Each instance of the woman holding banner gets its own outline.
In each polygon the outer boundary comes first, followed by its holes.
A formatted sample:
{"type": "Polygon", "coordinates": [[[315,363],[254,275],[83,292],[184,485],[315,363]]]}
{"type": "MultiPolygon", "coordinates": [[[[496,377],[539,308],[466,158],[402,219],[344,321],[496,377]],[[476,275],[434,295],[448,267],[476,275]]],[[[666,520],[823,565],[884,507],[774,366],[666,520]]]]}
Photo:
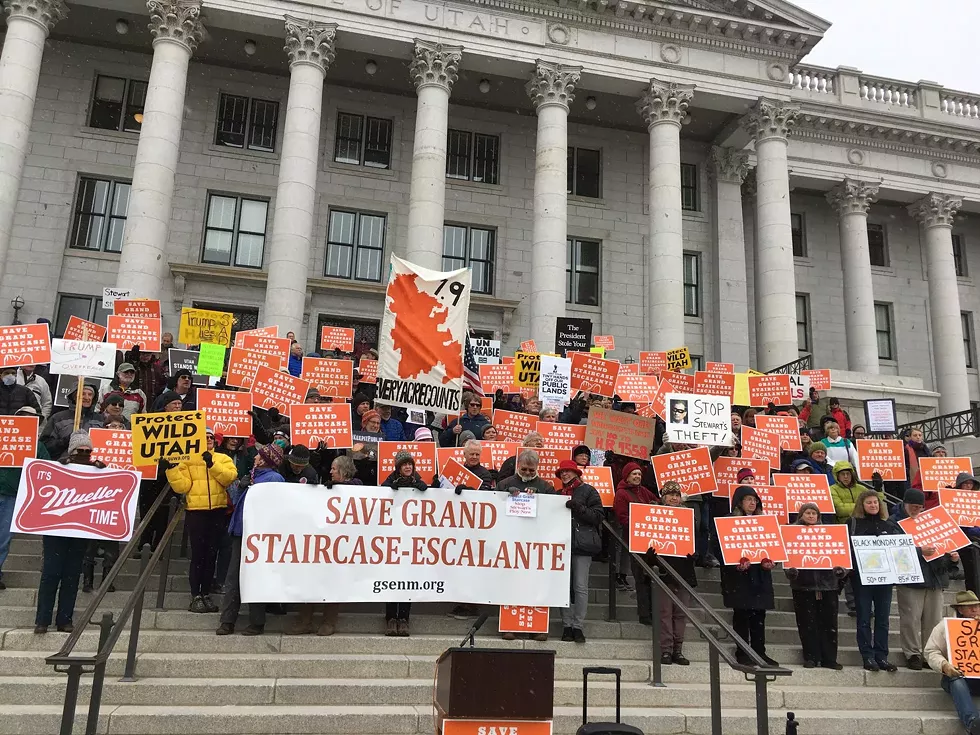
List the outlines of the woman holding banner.
{"type": "Polygon", "coordinates": [[[583,627],[587,611],[589,587],[589,573],[593,556],[601,551],[601,538],[599,532],[605,513],[599,494],[592,486],[582,482],[582,469],[571,459],[561,460],[556,474],[562,484],[559,493],[568,497],[566,505],[571,511],[572,538],[571,581],[572,588],[570,606],[562,609],[563,632],[562,641],[586,642],[583,627]]]}

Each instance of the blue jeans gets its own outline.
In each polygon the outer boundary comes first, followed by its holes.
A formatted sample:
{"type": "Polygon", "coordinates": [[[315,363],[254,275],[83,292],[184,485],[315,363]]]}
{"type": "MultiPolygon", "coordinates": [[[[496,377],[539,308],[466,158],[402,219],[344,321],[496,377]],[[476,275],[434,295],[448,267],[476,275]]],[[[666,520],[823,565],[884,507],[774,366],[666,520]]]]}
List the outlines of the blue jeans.
{"type": "Polygon", "coordinates": [[[88,539],[53,536],[44,536],[42,569],[38,594],[35,625],[50,626],[55,603],[56,594],[58,599],[57,613],[55,623],[59,627],[71,624],[77,595],[83,560],[88,544],[88,539]]]}
{"type": "Polygon", "coordinates": [[[852,581],[857,621],[857,643],[863,660],[886,661],[888,657],[889,614],[892,595],[892,585],[862,585],[856,578],[852,581]],[[871,621],[874,616],[874,624],[873,631],[871,621]]]}
{"type": "Polygon", "coordinates": [[[13,512],[17,496],[0,495],[0,578],[2,578],[2,568],[8,555],[12,534],[10,529],[12,521],[13,512]]]}
{"type": "Polygon", "coordinates": [[[980,714],[972,699],[974,691],[980,696],[980,681],[968,679],[962,677],[953,679],[943,675],[941,682],[942,689],[950,695],[953,700],[956,711],[960,721],[964,728],[968,730],[973,722],[980,714]]]}

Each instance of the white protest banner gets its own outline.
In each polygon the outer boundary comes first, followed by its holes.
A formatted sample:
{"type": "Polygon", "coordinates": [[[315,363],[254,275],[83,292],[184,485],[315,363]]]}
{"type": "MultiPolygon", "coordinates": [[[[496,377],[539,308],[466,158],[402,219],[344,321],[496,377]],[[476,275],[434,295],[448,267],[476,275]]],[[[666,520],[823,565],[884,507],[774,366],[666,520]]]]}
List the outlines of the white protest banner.
{"type": "Polygon", "coordinates": [[[789,374],[791,394],[793,402],[803,401],[809,398],[809,393],[811,382],[809,377],[798,374],[789,374]]]}
{"type": "Polygon", "coordinates": [[[393,255],[386,294],[385,309],[379,336],[379,357],[376,400],[389,405],[427,410],[449,414],[459,412],[463,381],[463,357],[470,297],[470,270],[466,268],[448,272],[439,272],[416,266],[393,255]]]}
{"type": "Polygon", "coordinates": [[[471,339],[471,345],[475,361],[479,365],[500,364],[501,360],[501,341],[482,338],[471,339]]]}
{"type": "Polygon", "coordinates": [[[555,357],[547,355],[540,355],[540,362],[541,373],[538,388],[538,396],[543,401],[549,400],[563,403],[568,403],[570,399],[571,369],[571,360],[567,358],[555,357]]]}
{"type": "Polygon", "coordinates": [[[472,604],[566,607],[569,603],[571,525],[563,496],[540,495],[536,518],[507,516],[506,493],[465,490],[461,493],[398,491],[385,487],[348,486],[342,494],[322,488],[282,483],[252,484],[245,499],[241,573],[241,597],[244,602],[272,600],[287,602],[418,602],[451,601],[472,604]]]}
{"type": "Polygon", "coordinates": [[[129,299],[133,297],[132,289],[122,289],[106,287],[103,288],[102,305],[103,309],[112,311],[114,308],[114,303],[116,299],[129,299]]]}
{"type": "Polygon", "coordinates": [[[894,434],[897,430],[897,421],[895,399],[885,398],[883,399],[865,399],[864,406],[868,433],[894,434]]]}
{"type": "Polygon", "coordinates": [[[906,534],[877,536],[851,536],[857,568],[863,585],[904,584],[922,584],[923,578],[913,537],[906,534]]]}
{"type": "Polygon", "coordinates": [[[112,343],[77,341],[58,339],[51,339],[51,352],[50,373],[55,374],[107,378],[111,379],[115,373],[115,357],[116,345],[112,343]]]}
{"type": "Polygon", "coordinates": [[[666,419],[668,436],[671,443],[723,446],[732,446],[733,438],[731,427],[731,401],[729,396],[704,395],[672,393],[666,395],[667,413],[666,419]]]}

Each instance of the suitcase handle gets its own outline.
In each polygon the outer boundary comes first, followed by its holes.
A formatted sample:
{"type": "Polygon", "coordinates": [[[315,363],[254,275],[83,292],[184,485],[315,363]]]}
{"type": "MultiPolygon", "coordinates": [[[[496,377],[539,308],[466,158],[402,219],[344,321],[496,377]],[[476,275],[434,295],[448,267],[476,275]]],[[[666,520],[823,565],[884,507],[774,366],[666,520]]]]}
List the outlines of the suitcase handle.
{"type": "Polygon", "coordinates": [[[583,725],[588,722],[587,714],[588,706],[588,678],[590,674],[605,675],[613,675],[616,679],[616,722],[618,725],[621,721],[621,676],[622,672],[620,668],[612,667],[583,667],[583,725]]]}

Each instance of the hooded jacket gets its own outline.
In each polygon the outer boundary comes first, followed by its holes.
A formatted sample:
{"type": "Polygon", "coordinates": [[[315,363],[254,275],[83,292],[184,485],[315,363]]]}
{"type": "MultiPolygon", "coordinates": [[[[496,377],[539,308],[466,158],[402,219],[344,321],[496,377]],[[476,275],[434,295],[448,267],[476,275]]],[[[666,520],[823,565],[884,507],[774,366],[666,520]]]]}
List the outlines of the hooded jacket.
{"type": "MultiPolygon", "coordinates": [[[[771,571],[763,569],[761,564],[752,564],[747,571],[743,572],[733,565],[724,565],[721,569],[721,585],[724,604],[731,609],[765,610],[774,609],[774,592],[771,571]]],[[[748,485],[738,486],[732,498],[732,516],[743,516],[741,509],[742,500],[749,495],[757,498],[757,507],[753,515],[761,515],[763,511],[763,504],[754,488],[748,485]]]]}
{"type": "Polygon", "coordinates": [[[228,498],[226,489],[238,476],[237,468],[231,458],[222,453],[212,452],[212,465],[209,469],[201,455],[195,456],[166,471],[167,479],[175,493],[186,496],[187,510],[192,511],[219,509],[228,507],[228,498]]]}
{"type": "Polygon", "coordinates": [[[42,420],[48,418],[52,412],[53,402],[51,391],[47,383],[41,375],[35,370],[28,376],[24,374],[23,369],[17,369],[16,379],[17,385],[22,385],[33,391],[40,408],[40,415],[42,420]]]}
{"type": "MultiPolygon", "coordinates": [[[[803,591],[835,591],[839,589],[843,578],[838,576],[833,569],[798,569],[783,567],[792,590],[803,591]]],[[[798,518],[794,525],[806,525],[798,518]]]]}
{"type": "Polygon", "coordinates": [[[253,470],[249,486],[244,489],[237,499],[229,523],[229,535],[235,537],[242,537],[243,533],[243,518],[244,510],[247,494],[253,484],[272,482],[284,482],[282,476],[275,470],[263,466],[253,470]]]}
{"type": "MultiPolygon", "coordinates": [[[[834,505],[837,522],[846,523],[853,513],[857,499],[861,493],[869,489],[869,487],[857,481],[857,473],[852,464],[846,461],[840,461],[834,465],[833,470],[836,482],[830,486],[830,490],[834,505]],[[851,470],[853,483],[850,487],[843,485],[836,476],[843,470],[851,470]]],[[[885,500],[883,494],[879,492],[879,500],[884,506],[885,500]]]]}
{"type": "Polygon", "coordinates": [[[626,478],[634,470],[643,470],[638,463],[630,462],[623,469],[623,478],[618,483],[614,498],[614,512],[617,520],[622,528],[629,529],[629,506],[634,503],[654,505],[659,502],[657,496],[647,488],[642,485],[631,485],[626,482],[626,478]]]}
{"type": "Polygon", "coordinates": [[[601,528],[605,513],[598,491],[590,485],[582,482],[580,476],[559,490],[559,494],[567,496],[570,502],[572,533],[572,554],[592,556],[599,553],[602,545],[599,529],[601,528]]]}
{"type": "MultiPolygon", "coordinates": [[[[923,583],[908,584],[900,586],[919,589],[947,589],[950,583],[949,575],[951,563],[949,556],[945,554],[930,561],[926,561],[921,550],[918,546],[916,550],[923,577],[923,583]]],[[[904,503],[899,503],[889,517],[889,521],[896,525],[900,529],[897,523],[910,517],[904,503]]]]}
{"type": "Polygon", "coordinates": [[[33,391],[23,385],[15,384],[11,386],[6,386],[0,383],[0,415],[11,416],[15,414],[18,410],[26,406],[30,406],[36,409],[40,417],[42,413],[38,400],[33,391]]]}
{"type": "MultiPolygon", "coordinates": [[[[53,414],[46,423],[39,440],[44,443],[52,459],[60,459],[67,450],[70,437],[74,430],[75,401],[73,397],[71,401],[71,407],[53,414]]],[[[92,406],[88,408],[82,407],[79,430],[87,431],[93,428],[103,428],[105,423],[102,415],[95,410],[99,400],[98,390],[91,386],[86,385],[94,390],[92,406]]]]}

